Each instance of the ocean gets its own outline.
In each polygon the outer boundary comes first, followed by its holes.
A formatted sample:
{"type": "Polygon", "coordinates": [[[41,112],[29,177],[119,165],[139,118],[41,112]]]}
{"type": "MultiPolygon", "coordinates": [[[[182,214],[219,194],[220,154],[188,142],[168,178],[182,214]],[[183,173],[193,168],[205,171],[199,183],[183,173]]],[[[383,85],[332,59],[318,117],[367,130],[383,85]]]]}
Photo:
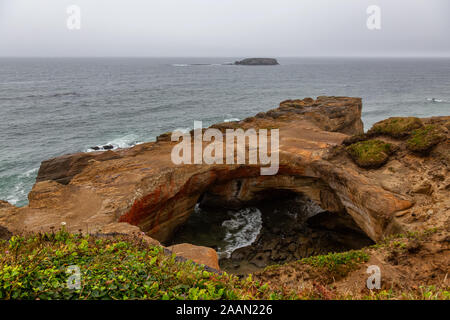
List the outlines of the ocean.
{"type": "Polygon", "coordinates": [[[192,128],[194,120],[200,120],[206,125],[233,119],[241,119],[276,107],[282,100],[327,95],[363,97],[363,119],[366,131],[375,122],[391,116],[411,116],[426,117],[450,114],[450,59],[370,59],[288,58],[278,59],[281,65],[255,67],[222,65],[241,58],[20,58],[0,58],[0,198],[18,206],[27,205],[27,195],[34,183],[41,161],[63,154],[81,151],[92,151],[92,147],[110,144],[116,148],[126,148],[142,142],[153,141],[157,135],[178,128],[192,128]]]}

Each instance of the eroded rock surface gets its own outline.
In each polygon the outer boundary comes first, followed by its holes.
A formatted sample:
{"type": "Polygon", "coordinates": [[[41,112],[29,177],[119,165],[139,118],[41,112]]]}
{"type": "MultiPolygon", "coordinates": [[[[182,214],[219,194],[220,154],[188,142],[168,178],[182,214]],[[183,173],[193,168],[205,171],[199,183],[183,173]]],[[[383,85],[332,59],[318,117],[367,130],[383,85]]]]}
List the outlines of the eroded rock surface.
{"type": "MultiPolygon", "coordinates": [[[[334,97],[319,97],[315,99],[291,100],[282,102],[279,108],[236,122],[213,125],[224,133],[227,128],[280,129],[280,168],[276,176],[260,176],[260,165],[229,165],[225,164],[175,165],[171,160],[171,152],[176,143],[170,141],[170,133],[159,137],[157,142],[144,143],[129,149],[68,155],[44,161],[41,166],[36,183],[29,195],[29,205],[20,209],[0,202],[0,226],[14,233],[26,231],[46,231],[59,226],[64,221],[69,231],[100,232],[119,230],[129,232],[143,232],[160,242],[169,239],[175,230],[185,222],[202,196],[207,195],[219,202],[240,204],[249,202],[272,190],[287,190],[305,195],[329,212],[349,214],[360,228],[375,242],[392,233],[434,227],[448,226],[450,205],[449,195],[450,183],[448,172],[449,146],[448,129],[444,140],[426,157],[400,151],[381,168],[369,170],[359,168],[344,152],[340,152],[342,141],[352,135],[363,135],[361,116],[362,103],[360,98],[334,97]]],[[[424,122],[438,122],[448,127],[449,117],[428,119],[424,122]]]]}

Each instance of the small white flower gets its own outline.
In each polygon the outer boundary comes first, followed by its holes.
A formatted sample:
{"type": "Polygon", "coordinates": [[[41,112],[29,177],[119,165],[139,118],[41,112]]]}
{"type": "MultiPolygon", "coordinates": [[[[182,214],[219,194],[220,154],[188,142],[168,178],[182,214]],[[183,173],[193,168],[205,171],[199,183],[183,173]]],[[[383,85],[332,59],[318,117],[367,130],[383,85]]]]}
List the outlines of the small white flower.
{"type": "Polygon", "coordinates": [[[62,226],[66,226],[66,222],[61,222],[61,224],[62,226]]]}

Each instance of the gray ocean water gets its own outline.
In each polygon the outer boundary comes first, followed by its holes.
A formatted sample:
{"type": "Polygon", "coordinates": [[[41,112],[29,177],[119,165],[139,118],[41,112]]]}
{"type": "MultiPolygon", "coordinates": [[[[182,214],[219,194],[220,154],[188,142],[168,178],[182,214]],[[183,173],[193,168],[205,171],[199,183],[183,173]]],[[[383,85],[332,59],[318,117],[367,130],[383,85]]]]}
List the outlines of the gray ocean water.
{"type": "Polygon", "coordinates": [[[137,143],[154,140],[158,134],[178,128],[191,128],[194,120],[201,120],[208,125],[228,119],[240,119],[276,107],[280,101],[292,98],[314,97],[322,95],[358,96],[363,98],[363,119],[366,130],[375,122],[390,116],[413,116],[424,117],[450,114],[450,59],[279,59],[281,66],[267,67],[253,67],[220,65],[239,58],[207,58],[133,59],[129,58],[63,59],[24,59],[2,58],[0,62],[0,198],[18,206],[27,205],[27,195],[33,184],[41,161],[63,154],[89,150],[91,146],[111,144],[117,147],[129,147],[137,143]]]}

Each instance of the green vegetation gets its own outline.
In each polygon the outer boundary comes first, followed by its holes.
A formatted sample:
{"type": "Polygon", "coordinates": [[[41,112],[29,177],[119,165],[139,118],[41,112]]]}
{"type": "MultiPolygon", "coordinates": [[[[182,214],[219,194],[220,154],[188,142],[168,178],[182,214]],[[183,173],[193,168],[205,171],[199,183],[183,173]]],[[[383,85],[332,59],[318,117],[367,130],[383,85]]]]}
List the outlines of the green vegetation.
{"type": "MultiPolygon", "coordinates": [[[[415,256],[419,251],[423,244],[431,240],[431,238],[442,231],[436,228],[433,228],[418,232],[409,232],[405,234],[397,234],[389,236],[377,244],[364,249],[340,253],[333,253],[325,255],[308,257],[301,260],[283,265],[276,265],[268,267],[262,272],[262,279],[273,277],[279,279],[288,274],[296,274],[314,281],[304,281],[302,288],[296,295],[301,299],[333,299],[352,300],[356,299],[363,300],[450,300],[450,294],[449,287],[443,282],[438,282],[433,285],[429,284],[423,285],[414,281],[409,283],[403,282],[399,285],[395,284],[390,285],[385,283],[381,290],[370,290],[365,288],[360,291],[346,292],[346,290],[337,290],[336,284],[351,273],[354,281],[366,281],[365,270],[371,256],[378,258],[385,256],[388,260],[393,256],[410,255],[415,256]]],[[[271,288],[281,288],[292,283],[287,277],[288,281],[272,283],[271,288]]]]}
{"type": "Polygon", "coordinates": [[[377,249],[384,248],[406,248],[406,244],[410,241],[424,241],[433,235],[442,231],[441,229],[435,227],[429,228],[424,230],[420,232],[414,231],[410,231],[404,234],[395,234],[385,237],[384,239],[373,245],[369,248],[377,249]]]}
{"type": "Polygon", "coordinates": [[[393,151],[392,145],[379,140],[369,140],[355,143],[347,147],[346,146],[346,150],[355,163],[359,166],[365,168],[378,168],[385,164],[388,160],[393,151]]]}
{"type": "Polygon", "coordinates": [[[12,237],[9,242],[0,241],[0,299],[182,299],[283,299],[290,298],[275,292],[269,292],[266,286],[249,278],[242,280],[227,274],[222,275],[206,271],[204,267],[196,265],[191,262],[177,262],[174,256],[165,255],[161,247],[150,247],[138,239],[119,237],[112,239],[69,234],[63,230],[55,233],[48,233],[25,237],[17,236],[12,237]],[[68,289],[67,282],[71,274],[66,272],[69,266],[78,266],[81,274],[81,289],[68,289]]]}
{"type": "Polygon", "coordinates": [[[381,121],[373,125],[373,127],[366,133],[370,136],[386,135],[395,138],[402,138],[409,135],[413,130],[423,127],[423,125],[420,119],[415,117],[394,117],[381,121]]]}
{"type": "Polygon", "coordinates": [[[310,265],[314,267],[323,268],[334,275],[343,276],[347,275],[350,272],[357,269],[361,264],[367,262],[369,259],[369,254],[363,250],[351,250],[351,251],[339,253],[330,253],[326,255],[322,255],[305,258],[299,261],[301,263],[310,265]]]}
{"type": "Polygon", "coordinates": [[[167,255],[161,247],[150,246],[137,237],[116,236],[112,237],[99,237],[70,234],[63,230],[57,232],[25,236],[14,236],[8,241],[0,241],[0,299],[112,299],[116,300],[139,299],[284,299],[368,299],[372,300],[387,299],[450,299],[450,294],[447,287],[421,286],[412,290],[393,288],[376,291],[366,291],[352,295],[335,290],[334,282],[356,270],[369,261],[371,250],[385,249],[394,250],[411,250],[411,245],[404,240],[425,239],[435,234],[439,230],[430,229],[422,233],[412,233],[387,237],[384,242],[370,248],[310,257],[282,266],[271,266],[261,273],[268,278],[262,278],[259,274],[250,275],[244,280],[231,275],[212,273],[190,261],[178,262],[175,256],[167,255]],[[290,288],[277,278],[305,268],[318,279],[311,282],[305,282],[302,288],[290,288]],[[69,266],[78,266],[80,271],[80,289],[68,289],[68,281],[71,274],[67,272],[69,266]],[[275,277],[271,278],[271,270],[275,277]]]}
{"type": "Polygon", "coordinates": [[[417,153],[428,153],[431,149],[445,138],[441,129],[434,125],[428,125],[421,129],[413,131],[411,137],[407,142],[407,148],[411,151],[417,153]]]}
{"type": "MultiPolygon", "coordinates": [[[[437,286],[420,286],[417,291],[405,292],[400,293],[392,289],[388,290],[375,291],[371,291],[369,295],[366,295],[361,298],[364,300],[389,300],[393,299],[397,300],[401,299],[406,300],[450,300],[450,292],[435,287],[437,286]]],[[[349,297],[350,299],[353,297],[349,297]]]]}

